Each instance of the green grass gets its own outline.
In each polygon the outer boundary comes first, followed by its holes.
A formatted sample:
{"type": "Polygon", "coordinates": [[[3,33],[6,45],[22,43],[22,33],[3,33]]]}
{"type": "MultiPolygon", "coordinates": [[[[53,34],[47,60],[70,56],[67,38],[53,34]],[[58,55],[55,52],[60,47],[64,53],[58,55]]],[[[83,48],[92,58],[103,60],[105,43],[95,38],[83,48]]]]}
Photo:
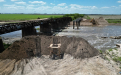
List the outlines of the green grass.
{"type": "Polygon", "coordinates": [[[87,19],[91,19],[88,15],[87,18],[87,19]]]}
{"type": "Polygon", "coordinates": [[[113,49],[109,49],[109,52],[113,51],[113,49]]]}
{"type": "Polygon", "coordinates": [[[121,62],[121,57],[116,57],[112,59],[116,62],[119,62],[117,61],[121,62]]]}
{"type": "Polygon", "coordinates": [[[85,15],[84,18],[87,19],[93,19],[91,18],[87,15],[85,15]]]}
{"type": "Polygon", "coordinates": [[[102,50],[99,50],[100,54],[104,53],[102,51],[102,50]]]}
{"type": "Polygon", "coordinates": [[[39,19],[48,18],[56,18],[63,17],[63,15],[41,15],[27,14],[0,14],[0,21],[5,21],[16,20],[20,20],[21,21],[34,19],[41,18],[39,19]]]}
{"type": "Polygon", "coordinates": [[[106,60],[110,61],[109,58],[105,57],[106,60]]]}
{"type": "Polygon", "coordinates": [[[36,30],[40,30],[40,28],[36,28],[36,30]]]}
{"type": "Polygon", "coordinates": [[[121,67],[119,67],[120,68],[121,70],[121,67]]]}
{"type": "Polygon", "coordinates": [[[114,50],[118,51],[117,50],[119,49],[113,48],[108,50],[110,52],[114,50]]]}
{"type": "Polygon", "coordinates": [[[109,22],[107,23],[121,23],[121,19],[105,19],[109,22]]]}
{"type": "Polygon", "coordinates": [[[12,44],[7,44],[3,43],[4,49],[6,49],[12,44]]]}
{"type": "Polygon", "coordinates": [[[66,14],[62,17],[71,17],[73,21],[74,20],[78,18],[83,18],[84,16],[84,14],[80,14],[77,13],[73,14],[66,14]]]}
{"type": "MultiPolygon", "coordinates": [[[[30,20],[40,18],[38,19],[48,18],[52,19],[53,18],[68,17],[71,17],[72,19],[73,20],[74,20],[79,17],[84,17],[84,14],[80,14],[76,13],[75,14],[71,14],[61,15],[46,15],[32,14],[0,14],[0,21],[19,21],[30,20]]],[[[89,18],[89,17],[88,16],[88,18],[89,18]]]]}

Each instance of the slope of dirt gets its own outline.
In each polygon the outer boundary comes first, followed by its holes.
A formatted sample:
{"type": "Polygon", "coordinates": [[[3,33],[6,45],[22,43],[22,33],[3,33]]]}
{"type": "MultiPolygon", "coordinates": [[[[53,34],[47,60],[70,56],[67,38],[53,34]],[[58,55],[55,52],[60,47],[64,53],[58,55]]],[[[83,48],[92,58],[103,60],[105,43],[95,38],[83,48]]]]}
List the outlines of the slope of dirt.
{"type": "Polygon", "coordinates": [[[100,19],[95,19],[95,20],[98,26],[99,25],[108,25],[108,22],[102,17],[98,18],[100,19]]]}
{"type": "Polygon", "coordinates": [[[119,72],[120,72],[117,66],[118,65],[113,65],[107,60],[102,59],[100,56],[95,56],[91,58],[87,58],[82,60],[80,59],[76,59],[72,56],[68,54],[65,54],[63,59],[55,60],[49,59],[49,56],[48,55],[44,55],[40,57],[41,58],[36,57],[29,59],[24,59],[20,61],[15,62],[15,60],[9,60],[11,59],[4,60],[0,60],[0,75],[120,75],[119,72]]]}
{"type": "Polygon", "coordinates": [[[97,50],[92,46],[85,40],[81,38],[71,37],[70,38],[63,36],[64,37],[54,36],[29,36],[25,37],[19,41],[14,42],[13,45],[12,45],[7,49],[0,54],[0,59],[15,59],[19,60],[25,58],[29,58],[34,56],[49,55],[50,51],[50,48],[48,48],[50,44],[54,43],[52,42],[53,38],[55,38],[59,40],[58,43],[61,43],[61,52],[64,53],[70,54],[76,58],[87,58],[92,57],[98,55],[98,50],[97,50]]]}
{"type": "Polygon", "coordinates": [[[90,20],[86,19],[83,18],[83,19],[80,23],[81,26],[89,26],[94,24],[90,22],[92,20],[88,19],[90,20]]]}

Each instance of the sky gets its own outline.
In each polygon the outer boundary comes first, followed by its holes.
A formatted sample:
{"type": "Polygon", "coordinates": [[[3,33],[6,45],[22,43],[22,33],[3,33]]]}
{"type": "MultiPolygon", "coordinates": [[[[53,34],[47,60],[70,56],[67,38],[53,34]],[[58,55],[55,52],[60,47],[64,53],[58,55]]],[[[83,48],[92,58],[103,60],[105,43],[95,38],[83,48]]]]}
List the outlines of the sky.
{"type": "Polygon", "coordinates": [[[68,14],[72,13],[87,14],[121,14],[121,0],[0,0],[0,13],[36,13],[45,14],[43,13],[52,14],[68,14]]]}

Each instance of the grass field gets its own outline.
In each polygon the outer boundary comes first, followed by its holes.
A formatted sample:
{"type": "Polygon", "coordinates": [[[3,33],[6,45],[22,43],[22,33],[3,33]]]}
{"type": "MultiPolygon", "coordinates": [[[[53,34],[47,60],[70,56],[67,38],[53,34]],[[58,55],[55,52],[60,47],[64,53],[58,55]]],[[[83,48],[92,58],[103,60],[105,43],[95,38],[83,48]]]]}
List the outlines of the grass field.
{"type": "Polygon", "coordinates": [[[18,20],[22,21],[27,20],[35,19],[40,18],[40,19],[45,18],[58,18],[64,16],[62,15],[41,15],[27,14],[0,14],[0,21],[5,21],[18,20]]]}
{"type": "Polygon", "coordinates": [[[107,23],[121,23],[121,19],[105,19],[109,22],[107,23]]]}

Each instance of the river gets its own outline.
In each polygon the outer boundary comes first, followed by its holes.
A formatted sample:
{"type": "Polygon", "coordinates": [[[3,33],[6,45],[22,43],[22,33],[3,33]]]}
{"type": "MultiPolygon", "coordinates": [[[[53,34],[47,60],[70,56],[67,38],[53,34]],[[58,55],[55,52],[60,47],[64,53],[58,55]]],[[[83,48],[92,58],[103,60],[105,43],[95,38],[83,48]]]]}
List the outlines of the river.
{"type": "Polygon", "coordinates": [[[121,39],[111,39],[110,36],[120,36],[121,34],[121,25],[109,25],[105,26],[81,26],[79,30],[75,29],[77,28],[73,29],[73,27],[69,27],[68,29],[63,30],[63,32],[61,32],[57,35],[64,35],[70,37],[74,36],[79,37],[81,37],[85,39],[86,40],[97,49],[102,50],[110,49],[111,48],[115,48],[116,46],[116,44],[121,44],[121,39]],[[101,38],[103,37],[109,37],[107,38],[101,38]]]}
{"type": "MultiPolygon", "coordinates": [[[[109,25],[105,26],[80,26],[80,29],[77,30],[76,27],[74,30],[73,27],[68,27],[68,29],[64,29],[63,31],[58,33],[57,35],[62,35],[70,37],[76,36],[77,37],[81,37],[88,41],[88,42],[96,48],[100,50],[104,50],[112,48],[115,48],[116,46],[116,44],[121,44],[121,39],[113,39],[109,38],[111,36],[120,36],[121,34],[121,25],[109,25]],[[108,38],[100,38],[102,37],[108,37],[108,38]]],[[[20,29],[19,31],[17,31],[1,35],[0,36],[6,38],[22,38],[22,34],[20,29]]],[[[36,28],[39,26],[35,27],[36,28]]]]}

